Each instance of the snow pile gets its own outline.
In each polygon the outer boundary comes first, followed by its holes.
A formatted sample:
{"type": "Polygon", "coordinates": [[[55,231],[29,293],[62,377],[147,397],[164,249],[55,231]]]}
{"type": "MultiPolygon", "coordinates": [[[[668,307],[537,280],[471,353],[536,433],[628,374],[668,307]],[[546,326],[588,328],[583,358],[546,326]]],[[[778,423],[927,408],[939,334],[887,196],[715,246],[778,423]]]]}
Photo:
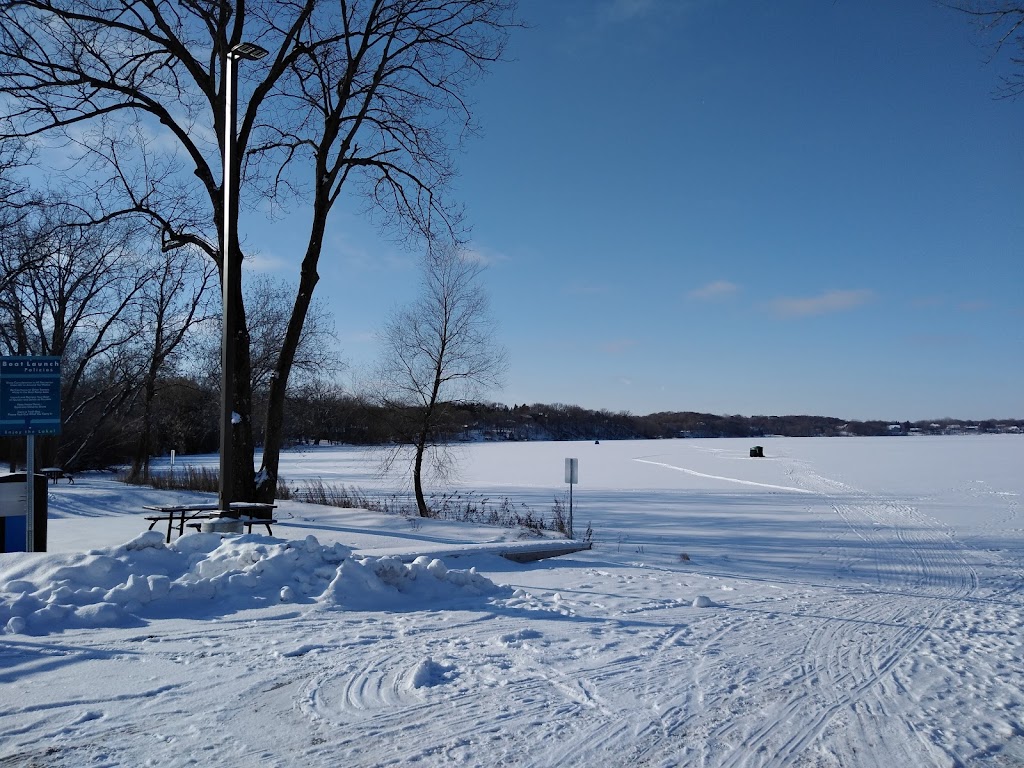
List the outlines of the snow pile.
{"type": "Polygon", "coordinates": [[[442,560],[421,555],[409,565],[394,557],[366,558],[350,558],[341,564],[335,577],[319,599],[321,606],[327,608],[336,606],[356,610],[417,610],[441,598],[460,594],[466,596],[490,595],[499,592],[501,588],[472,568],[468,570],[449,570],[442,560]]]}
{"type": "Polygon", "coordinates": [[[458,677],[458,669],[453,665],[440,664],[429,657],[417,664],[405,686],[411,690],[426,688],[431,688],[446,684],[458,677]]]}
{"type": "Polygon", "coordinates": [[[356,608],[396,604],[396,596],[417,601],[415,607],[454,594],[484,595],[498,590],[493,583],[473,571],[449,571],[441,561],[422,558],[407,566],[394,559],[353,559],[350,549],[338,543],[325,547],[313,536],[291,542],[258,535],[228,536],[212,533],[189,534],[166,545],[162,533],[149,531],[120,546],[83,553],[61,554],[12,555],[0,569],[0,631],[43,635],[73,628],[141,625],[146,618],[195,616],[206,613],[219,614],[281,602],[296,602],[356,608]]]}

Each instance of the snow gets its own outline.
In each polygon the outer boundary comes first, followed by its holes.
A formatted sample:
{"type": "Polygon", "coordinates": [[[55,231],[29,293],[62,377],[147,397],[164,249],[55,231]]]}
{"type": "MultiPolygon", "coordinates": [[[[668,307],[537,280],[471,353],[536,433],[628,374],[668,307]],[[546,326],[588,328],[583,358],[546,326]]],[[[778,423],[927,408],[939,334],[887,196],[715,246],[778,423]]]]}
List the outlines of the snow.
{"type": "MultiPolygon", "coordinates": [[[[564,490],[564,457],[580,458],[574,513],[577,531],[593,525],[594,549],[524,565],[494,554],[539,542],[523,531],[281,501],[273,536],[190,533],[165,543],[166,528],[147,532],[142,505],[209,501],[204,495],[124,487],[100,473],[76,476],[76,484],[50,486],[49,552],[0,554],[0,765],[598,766],[1024,766],[1024,534],[1020,436],[758,439],[766,458],[749,458],[750,440],[476,444],[462,448],[460,488],[547,512],[564,490]]],[[[379,457],[367,449],[324,447],[285,453],[280,472],[290,483],[309,478],[387,493],[403,490],[376,472],[379,457]]],[[[216,457],[177,457],[177,465],[216,463],[216,457]]]]}

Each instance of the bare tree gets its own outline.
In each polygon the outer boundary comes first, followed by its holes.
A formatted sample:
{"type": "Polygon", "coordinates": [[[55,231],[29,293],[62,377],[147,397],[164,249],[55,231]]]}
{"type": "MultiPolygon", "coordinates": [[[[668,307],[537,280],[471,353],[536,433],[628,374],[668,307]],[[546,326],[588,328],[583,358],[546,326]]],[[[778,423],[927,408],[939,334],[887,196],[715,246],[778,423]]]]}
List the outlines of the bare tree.
{"type": "MultiPolygon", "coordinates": [[[[245,291],[251,343],[252,377],[254,391],[265,397],[276,374],[276,364],[280,357],[290,317],[289,299],[295,288],[282,281],[260,276],[246,285],[245,291]]],[[[315,298],[311,302],[293,358],[289,387],[299,384],[304,380],[322,377],[331,378],[341,372],[342,366],[338,353],[338,340],[335,332],[333,316],[322,302],[315,298]]]]}
{"type": "Polygon", "coordinates": [[[189,0],[8,0],[0,5],[0,137],[57,141],[77,156],[76,172],[108,215],[143,215],[206,252],[229,278],[226,290],[237,310],[232,402],[241,419],[232,431],[234,498],[273,497],[277,477],[285,392],[315,285],[328,216],[343,192],[355,192],[389,224],[414,237],[461,236],[460,213],[446,198],[454,170],[452,150],[473,125],[467,90],[488,63],[499,58],[514,18],[515,0],[263,0],[212,2],[189,0]],[[268,204],[276,210],[295,202],[308,217],[297,289],[269,391],[263,459],[258,488],[253,464],[252,385],[241,280],[243,254],[237,230],[223,233],[225,219],[234,227],[235,210],[223,211],[221,149],[234,140],[242,193],[231,197],[230,206],[268,204]],[[266,59],[249,64],[241,81],[237,138],[226,135],[224,60],[244,40],[270,50],[266,59]],[[219,252],[225,233],[229,252],[219,252]]]}
{"type": "MultiPolygon", "coordinates": [[[[64,460],[71,464],[96,435],[100,426],[130,400],[137,388],[139,372],[132,356],[126,353],[135,339],[128,318],[152,272],[136,254],[136,233],[114,221],[86,228],[75,223],[78,211],[64,201],[52,199],[34,209],[7,235],[9,247],[0,252],[0,258],[22,264],[34,260],[33,267],[10,276],[0,293],[0,349],[11,355],[50,355],[62,358],[62,417],[65,431],[64,460]],[[69,431],[77,437],[68,441],[69,431]]],[[[42,441],[46,460],[52,462],[57,449],[54,441],[42,441]]]]}
{"type": "Polygon", "coordinates": [[[18,176],[18,171],[27,163],[28,153],[22,141],[0,141],[0,269],[0,292],[4,291],[11,282],[24,271],[38,265],[39,255],[26,251],[23,246],[20,225],[40,201],[32,193],[26,181],[18,176]]]}
{"type": "Polygon", "coordinates": [[[454,248],[431,250],[424,259],[420,297],[411,305],[395,313],[384,328],[381,370],[381,388],[386,405],[404,415],[399,434],[400,440],[412,448],[412,473],[417,506],[421,517],[430,515],[423,491],[424,462],[442,476],[451,468],[451,455],[439,433],[448,407],[477,399],[483,392],[499,385],[507,367],[505,350],[494,339],[494,324],[490,316],[487,297],[480,282],[482,265],[454,248]]]}
{"type": "Polygon", "coordinates": [[[289,395],[289,422],[292,436],[303,441],[309,440],[318,446],[322,440],[338,439],[345,426],[340,418],[346,410],[350,410],[354,398],[335,380],[329,378],[309,377],[289,395]]]}
{"type": "Polygon", "coordinates": [[[211,264],[197,265],[198,254],[190,247],[162,251],[155,259],[153,278],[142,289],[137,306],[135,344],[143,371],[139,388],[142,412],[131,475],[135,478],[148,477],[152,440],[154,403],[162,381],[169,379],[176,359],[190,347],[190,333],[202,324],[210,321],[214,315],[210,300],[215,271],[211,264]]]}
{"type": "Polygon", "coordinates": [[[958,10],[970,16],[976,23],[980,32],[989,41],[996,57],[1006,55],[1014,70],[1001,77],[1001,85],[996,94],[1001,98],[1014,98],[1024,94],[1024,3],[1019,0],[942,0],[941,4],[958,10]]]}
{"type": "MultiPolygon", "coordinates": [[[[250,349],[253,412],[257,417],[267,409],[269,392],[276,375],[276,363],[280,355],[290,317],[290,298],[294,289],[285,282],[262,275],[246,283],[245,291],[250,349]]],[[[320,379],[331,380],[341,373],[345,367],[340,357],[333,316],[323,303],[315,298],[310,304],[297,347],[288,384],[289,393],[307,382],[320,379]]],[[[220,323],[207,323],[200,335],[201,353],[196,356],[193,374],[214,389],[219,385],[220,357],[220,323]]],[[[254,436],[263,439],[257,431],[254,436]]]]}

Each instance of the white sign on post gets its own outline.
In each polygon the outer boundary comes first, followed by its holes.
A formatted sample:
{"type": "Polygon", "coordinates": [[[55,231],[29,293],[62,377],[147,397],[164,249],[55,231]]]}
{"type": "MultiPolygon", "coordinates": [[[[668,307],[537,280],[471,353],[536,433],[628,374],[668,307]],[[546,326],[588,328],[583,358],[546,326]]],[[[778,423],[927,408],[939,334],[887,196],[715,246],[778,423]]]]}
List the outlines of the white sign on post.
{"type": "Polygon", "coordinates": [[[4,483],[0,484],[0,516],[7,516],[11,517],[24,515],[27,502],[27,483],[4,483]]]}
{"type": "Polygon", "coordinates": [[[567,533],[569,538],[573,538],[573,485],[578,483],[578,458],[565,458],[565,482],[570,485],[569,494],[569,510],[568,529],[567,533]]]}

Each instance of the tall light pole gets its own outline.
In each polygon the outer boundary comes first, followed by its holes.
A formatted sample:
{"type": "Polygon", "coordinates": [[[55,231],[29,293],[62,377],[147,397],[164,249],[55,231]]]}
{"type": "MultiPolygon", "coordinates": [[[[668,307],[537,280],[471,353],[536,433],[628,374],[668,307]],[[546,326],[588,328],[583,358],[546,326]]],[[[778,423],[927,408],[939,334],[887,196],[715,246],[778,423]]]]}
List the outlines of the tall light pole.
{"type": "Polygon", "coordinates": [[[234,476],[232,451],[233,427],[240,419],[234,411],[234,369],[238,327],[237,309],[235,305],[235,295],[241,293],[241,274],[234,274],[231,257],[233,241],[237,241],[237,201],[240,171],[240,165],[236,156],[237,62],[241,60],[259,60],[268,54],[267,50],[255,44],[243,42],[232,47],[226,54],[224,64],[224,131],[223,154],[221,270],[222,294],[222,357],[219,492],[218,505],[221,512],[228,512],[232,501],[234,476]]]}

